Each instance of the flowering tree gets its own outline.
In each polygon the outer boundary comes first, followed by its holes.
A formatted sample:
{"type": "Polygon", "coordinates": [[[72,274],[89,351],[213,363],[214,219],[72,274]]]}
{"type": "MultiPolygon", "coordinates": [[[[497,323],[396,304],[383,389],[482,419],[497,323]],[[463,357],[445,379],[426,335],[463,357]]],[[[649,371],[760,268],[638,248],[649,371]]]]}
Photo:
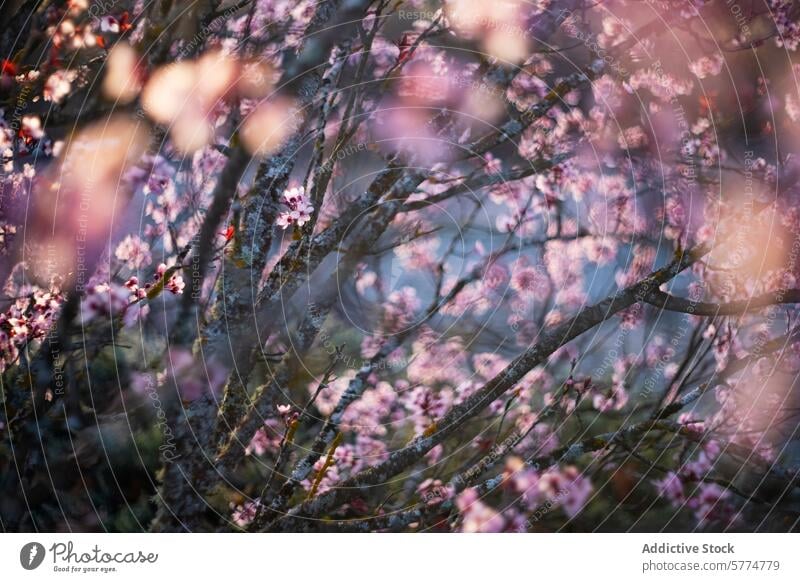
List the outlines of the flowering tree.
{"type": "Polygon", "coordinates": [[[800,367],[800,166],[791,152],[798,142],[800,7],[789,0],[528,0],[484,1],[272,0],[173,2],[8,1],[0,8],[2,72],[0,224],[0,430],[0,522],[6,530],[317,531],[793,530],[798,528],[798,401],[795,380],[800,367]]]}

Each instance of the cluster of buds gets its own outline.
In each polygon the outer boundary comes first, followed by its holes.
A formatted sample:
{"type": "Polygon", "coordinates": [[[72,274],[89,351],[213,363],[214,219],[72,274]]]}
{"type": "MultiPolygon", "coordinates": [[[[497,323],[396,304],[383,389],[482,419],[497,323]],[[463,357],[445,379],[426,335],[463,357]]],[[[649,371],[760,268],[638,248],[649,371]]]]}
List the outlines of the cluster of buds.
{"type": "Polygon", "coordinates": [[[583,395],[587,393],[594,388],[591,377],[587,377],[582,381],[576,380],[571,373],[565,382],[565,387],[568,391],[571,390],[575,390],[579,395],[583,395]]]}
{"type": "MultiPolygon", "coordinates": [[[[161,263],[157,268],[153,282],[140,287],[139,280],[136,276],[130,277],[124,285],[129,289],[132,295],[131,301],[146,298],[153,287],[157,285],[161,282],[168,270],[167,264],[161,263]]],[[[185,283],[180,275],[172,274],[163,286],[167,290],[176,295],[182,295],[185,283]]]]}

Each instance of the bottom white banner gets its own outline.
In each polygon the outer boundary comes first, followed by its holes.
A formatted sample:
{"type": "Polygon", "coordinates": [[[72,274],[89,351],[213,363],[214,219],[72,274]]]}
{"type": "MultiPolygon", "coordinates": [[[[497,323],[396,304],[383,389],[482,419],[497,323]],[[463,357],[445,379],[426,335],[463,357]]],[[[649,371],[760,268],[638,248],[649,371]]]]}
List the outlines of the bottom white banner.
{"type": "Polygon", "coordinates": [[[266,580],[314,580],[358,582],[383,578],[400,581],[453,580],[520,579],[542,580],[547,575],[590,580],[723,580],[799,580],[798,538],[790,534],[284,534],[5,534],[0,537],[0,580],[84,579],[131,580],[200,574],[205,581],[218,577],[249,579],[254,575],[266,580]]]}

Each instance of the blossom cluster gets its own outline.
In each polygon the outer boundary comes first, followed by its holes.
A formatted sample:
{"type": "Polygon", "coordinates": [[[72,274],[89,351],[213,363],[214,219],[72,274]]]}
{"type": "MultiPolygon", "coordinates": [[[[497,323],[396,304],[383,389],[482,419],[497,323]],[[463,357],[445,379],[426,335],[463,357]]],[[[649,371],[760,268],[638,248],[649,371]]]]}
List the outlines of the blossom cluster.
{"type": "Polygon", "coordinates": [[[314,210],[310,203],[302,186],[285,190],[282,201],[288,210],[281,211],[276,220],[276,224],[285,230],[290,226],[302,226],[310,220],[311,214],[314,210]]]}

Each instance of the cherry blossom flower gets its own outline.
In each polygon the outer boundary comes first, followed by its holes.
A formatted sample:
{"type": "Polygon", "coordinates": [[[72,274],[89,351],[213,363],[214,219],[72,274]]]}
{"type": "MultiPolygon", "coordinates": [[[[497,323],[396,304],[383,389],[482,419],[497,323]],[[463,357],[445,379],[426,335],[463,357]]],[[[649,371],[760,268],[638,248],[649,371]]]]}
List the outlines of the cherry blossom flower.
{"type": "Polygon", "coordinates": [[[304,188],[300,186],[285,191],[283,195],[283,202],[289,209],[282,212],[277,217],[276,224],[284,229],[290,226],[302,226],[310,220],[311,214],[314,210],[305,194],[304,188]]]}
{"type": "MultiPolygon", "coordinates": [[[[176,295],[182,294],[185,286],[182,276],[181,276],[176,273],[171,275],[169,279],[165,283],[164,288],[176,295]]],[[[168,268],[166,264],[160,263],[156,270],[156,279],[157,281],[161,279],[166,275],[168,268]]]]}
{"type": "Polygon", "coordinates": [[[241,527],[246,527],[254,520],[262,504],[258,499],[254,501],[246,501],[240,505],[232,506],[233,511],[231,518],[235,524],[241,527]]]}

